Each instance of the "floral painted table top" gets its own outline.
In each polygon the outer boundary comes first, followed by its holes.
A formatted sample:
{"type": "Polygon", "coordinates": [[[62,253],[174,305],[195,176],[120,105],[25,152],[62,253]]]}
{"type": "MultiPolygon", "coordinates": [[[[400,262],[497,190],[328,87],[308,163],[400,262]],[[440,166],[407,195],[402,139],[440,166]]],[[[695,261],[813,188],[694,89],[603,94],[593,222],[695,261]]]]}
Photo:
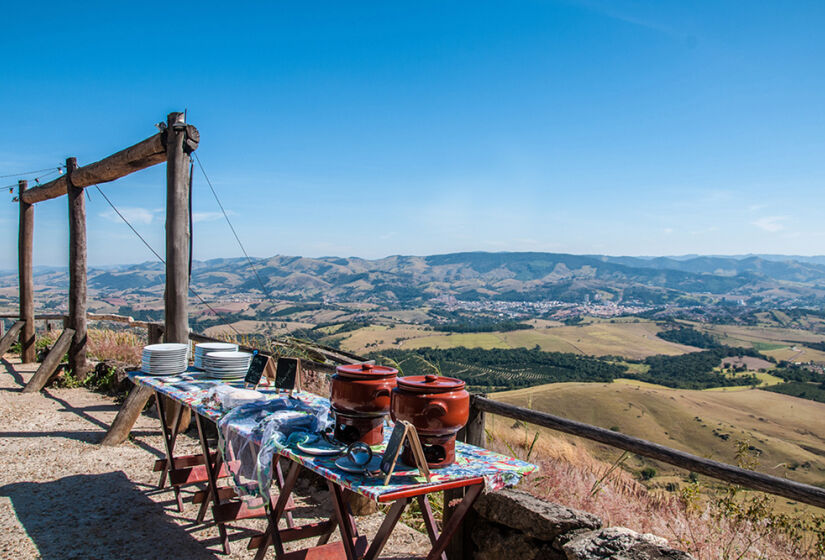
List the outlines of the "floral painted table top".
{"type": "MultiPolygon", "coordinates": [[[[487,490],[492,491],[517,484],[523,476],[537,470],[535,465],[491,451],[461,442],[456,442],[456,463],[445,468],[433,469],[430,483],[416,470],[399,462],[389,484],[383,486],[383,477],[371,477],[359,474],[349,474],[334,466],[335,458],[312,456],[290,447],[281,450],[280,454],[296,462],[339,485],[377,501],[387,501],[381,497],[401,492],[416,491],[427,492],[427,488],[442,484],[483,479],[487,490]]],[[[200,372],[190,371],[183,375],[183,380],[173,383],[167,382],[164,377],[157,377],[133,372],[128,375],[134,383],[145,385],[193,409],[199,414],[216,422],[226,413],[220,409],[220,405],[207,399],[210,390],[222,381],[210,379],[200,372]]],[[[295,397],[309,404],[320,404],[328,406],[328,399],[306,392],[296,392],[295,397]]],[[[385,428],[385,442],[372,448],[375,454],[382,454],[391,430],[385,428]]],[[[288,397],[259,386],[258,390],[273,399],[288,397]]],[[[256,440],[255,432],[242,425],[237,432],[256,440]]],[[[243,382],[236,382],[229,385],[241,387],[243,382]]]]}

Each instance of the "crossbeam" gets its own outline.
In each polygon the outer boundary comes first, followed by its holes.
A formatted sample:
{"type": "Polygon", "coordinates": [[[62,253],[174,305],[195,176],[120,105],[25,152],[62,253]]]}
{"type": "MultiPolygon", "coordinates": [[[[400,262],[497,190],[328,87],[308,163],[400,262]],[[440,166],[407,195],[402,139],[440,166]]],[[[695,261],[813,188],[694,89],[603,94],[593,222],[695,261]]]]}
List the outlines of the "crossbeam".
{"type": "MultiPolygon", "coordinates": [[[[76,187],[83,188],[102,183],[113,181],[132,173],[166,161],[167,157],[165,137],[167,133],[161,132],[99,161],[78,168],[72,172],[72,184],[76,187]]],[[[67,194],[68,188],[66,176],[64,175],[50,182],[30,188],[21,194],[21,200],[26,203],[31,204],[55,198],[67,194]]],[[[199,135],[194,126],[187,124],[187,138],[196,148],[199,135]]]]}

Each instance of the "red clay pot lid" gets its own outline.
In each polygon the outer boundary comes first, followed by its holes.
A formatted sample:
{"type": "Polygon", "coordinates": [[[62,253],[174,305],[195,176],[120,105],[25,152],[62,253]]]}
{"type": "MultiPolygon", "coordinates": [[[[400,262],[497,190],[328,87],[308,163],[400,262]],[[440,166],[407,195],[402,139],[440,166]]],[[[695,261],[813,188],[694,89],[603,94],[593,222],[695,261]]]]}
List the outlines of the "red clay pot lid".
{"type": "Polygon", "coordinates": [[[448,377],[431,375],[398,377],[397,384],[404,389],[417,392],[446,392],[458,390],[462,390],[465,386],[465,382],[459,379],[448,377]]]}
{"type": "Polygon", "coordinates": [[[336,367],[336,371],[345,375],[365,378],[392,377],[396,376],[398,372],[396,369],[390,367],[371,364],[349,364],[336,367]]]}

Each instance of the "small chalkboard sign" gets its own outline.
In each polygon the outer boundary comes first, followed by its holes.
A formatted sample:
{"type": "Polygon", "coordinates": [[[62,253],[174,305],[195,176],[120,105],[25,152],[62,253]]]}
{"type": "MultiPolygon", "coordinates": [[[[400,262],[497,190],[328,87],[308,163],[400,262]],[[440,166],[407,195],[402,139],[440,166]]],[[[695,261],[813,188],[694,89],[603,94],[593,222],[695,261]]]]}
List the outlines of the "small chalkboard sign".
{"type": "Polygon", "coordinates": [[[408,422],[404,421],[397,421],[388,441],[387,446],[383,455],[380,466],[381,470],[384,474],[384,486],[388,485],[401,453],[404,445],[409,445],[412,452],[419,472],[430,482],[430,473],[417,432],[414,426],[408,422]]]}
{"type": "Polygon", "coordinates": [[[394,427],[389,439],[381,461],[380,467],[385,476],[384,481],[384,486],[388,485],[391,476],[403,447],[407,434],[407,425],[403,422],[397,422],[394,427]]]}
{"type": "Polygon", "coordinates": [[[298,360],[295,358],[288,358],[282,357],[277,359],[277,365],[275,379],[275,387],[279,390],[285,390],[292,391],[295,387],[298,365],[298,360]]]}
{"type": "Polygon", "coordinates": [[[249,368],[245,376],[244,381],[245,386],[255,388],[259,384],[265,368],[269,359],[267,356],[259,353],[255,353],[252,358],[249,368]]]}

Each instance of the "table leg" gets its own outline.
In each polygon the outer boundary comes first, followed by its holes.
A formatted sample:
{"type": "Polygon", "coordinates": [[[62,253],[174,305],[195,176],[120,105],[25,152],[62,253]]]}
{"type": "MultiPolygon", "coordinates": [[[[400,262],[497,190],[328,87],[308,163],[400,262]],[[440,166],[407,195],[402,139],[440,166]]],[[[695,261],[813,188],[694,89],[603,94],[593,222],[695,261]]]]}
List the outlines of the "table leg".
{"type": "MultiPolygon", "coordinates": [[[[433,545],[435,545],[439,537],[437,526],[432,510],[428,495],[420,495],[417,498],[427,532],[430,540],[433,545]]],[[[441,560],[447,560],[446,554],[442,551],[438,558],[441,560]]]]}
{"type": "MultiPolygon", "coordinates": [[[[206,490],[207,493],[202,502],[197,515],[196,519],[198,523],[203,523],[207,511],[213,495],[211,486],[208,486],[206,490]]],[[[219,473],[223,464],[222,454],[217,453],[215,459],[214,472],[219,473]]],[[[211,465],[207,465],[207,469],[211,468],[211,465]]],[[[216,475],[216,485],[217,483],[217,474],[216,475]]]]}
{"type": "Polygon", "coordinates": [[[466,515],[481,492],[483,488],[484,484],[476,484],[468,488],[464,498],[455,509],[452,515],[443,528],[441,533],[433,544],[433,547],[427,556],[427,560],[435,560],[439,559],[466,515]]]}
{"type": "MultiPolygon", "coordinates": [[[[177,423],[179,420],[182,409],[180,405],[176,414],[176,421],[172,428],[171,434],[166,422],[165,412],[159,393],[154,393],[163,435],[167,459],[166,463],[163,470],[159,486],[164,487],[166,475],[169,470],[174,470],[174,460],[173,453],[174,445],[177,435],[177,423]]],[[[179,486],[174,486],[173,489],[179,512],[183,512],[183,505],[179,486]]]]}
{"type": "MultiPolygon", "coordinates": [[[[299,463],[292,462],[286,476],[277,501],[274,508],[269,508],[269,519],[265,533],[266,537],[263,543],[258,550],[255,556],[255,560],[262,560],[265,556],[270,543],[274,544],[277,560],[282,559],[285,553],[278,525],[298,477],[299,471],[299,463]]],[[[277,455],[274,460],[278,460],[277,455]]]]}
{"type": "Polygon", "coordinates": [[[357,555],[352,541],[357,537],[357,529],[355,525],[346,503],[343,498],[343,492],[341,488],[333,482],[328,480],[327,482],[333,502],[333,508],[342,538],[342,544],[346,554],[347,560],[357,560],[357,555]]]}
{"type": "MultiPolygon", "coordinates": [[[[274,467],[276,478],[277,485],[279,489],[283,488],[284,482],[284,476],[280,465],[280,461],[276,455],[274,461],[274,467]]],[[[293,517],[291,511],[287,511],[286,516],[287,528],[295,528],[293,517]]]]}
{"type": "MultiPolygon", "coordinates": [[[[210,454],[208,445],[200,415],[195,412],[196,423],[208,479],[208,484],[213,504],[213,516],[215,516],[215,512],[220,503],[220,499],[217,486],[217,473],[219,472],[214,470],[210,460],[210,454]]],[[[222,546],[225,554],[230,554],[230,549],[227,532],[223,523],[217,523],[222,546]]],[[[220,452],[215,462],[219,469],[220,461],[220,452]]]]}
{"type": "MultiPolygon", "coordinates": [[[[170,470],[174,470],[173,460],[174,460],[173,454],[181,417],[183,412],[183,406],[179,403],[175,403],[176,408],[169,441],[169,452],[171,456],[167,458],[161,473],[158,485],[159,488],[164,488],[168,474],[170,470]]],[[[161,413],[159,408],[159,413],[161,417],[161,422],[165,424],[165,414],[161,413]]]]}
{"type": "Polygon", "coordinates": [[[392,531],[399,520],[411,498],[402,498],[394,502],[390,508],[364,557],[364,560],[375,560],[379,555],[385,546],[392,531]]]}

